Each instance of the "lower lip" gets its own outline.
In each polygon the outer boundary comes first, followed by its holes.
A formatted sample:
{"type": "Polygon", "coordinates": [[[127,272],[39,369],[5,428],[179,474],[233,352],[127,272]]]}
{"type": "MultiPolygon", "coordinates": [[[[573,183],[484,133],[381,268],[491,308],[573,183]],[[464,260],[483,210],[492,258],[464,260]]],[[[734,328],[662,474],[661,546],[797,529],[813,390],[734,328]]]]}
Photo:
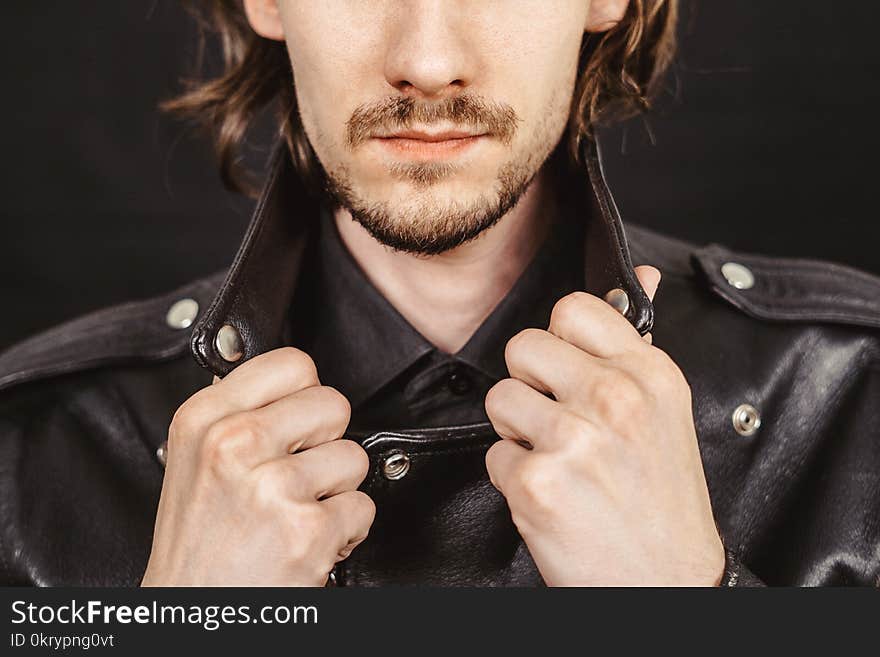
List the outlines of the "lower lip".
{"type": "Polygon", "coordinates": [[[438,141],[430,141],[407,138],[380,138],[376,139],[382,146],[392,151],[397,155],[420,160],[432,160],[445,159],[459,154],[472,147],[479,141],[485,138],[485,134],[476,136],[438,141]]]}

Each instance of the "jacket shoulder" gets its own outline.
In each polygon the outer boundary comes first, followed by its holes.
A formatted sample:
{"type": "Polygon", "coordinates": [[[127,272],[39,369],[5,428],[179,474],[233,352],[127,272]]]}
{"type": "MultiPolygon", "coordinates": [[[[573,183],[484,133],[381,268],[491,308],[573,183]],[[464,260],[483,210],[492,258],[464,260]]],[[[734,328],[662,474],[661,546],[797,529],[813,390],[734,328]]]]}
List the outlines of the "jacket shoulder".
{"type": "Polygon", "coordinates": [[[0,391],[25,383],[116,364],[160,362],[184,355],[189,350],[190,327],[199,315],[207,309],[223,280],[225,272],[218,272],[158,296],[108,307],[68,321],[19,342],[0,352],[0,391]]]}
{"type": "Polygon", "coordinates": [[[627,226],[634,263],[656,264],[665,274],[687,277],[718,299],[755,319],[778,322],[839,324],[875,329],[880,328],[880,276],[854,268],[822,260],[769,256],[736,251],[718,244],[701,246],[659,234],[639,226],[627,226]]]}

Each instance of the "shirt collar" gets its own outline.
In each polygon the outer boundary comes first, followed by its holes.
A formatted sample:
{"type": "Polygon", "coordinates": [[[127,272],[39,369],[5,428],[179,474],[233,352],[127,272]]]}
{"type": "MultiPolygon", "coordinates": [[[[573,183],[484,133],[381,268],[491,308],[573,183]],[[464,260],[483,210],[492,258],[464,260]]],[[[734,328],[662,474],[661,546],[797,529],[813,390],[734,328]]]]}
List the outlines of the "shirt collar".
{"type": "Polygon", "coordinates": [[[417,360],[434,349],[384,297],[369,280],[342,242],[335,221],[325,209],[318,232],[313,286],[304,306],[314,308],[314,316],[303,317],[299,311],[299,294],[293,306],[295,310],[293,343],[303,339],[302,346],[314,359],[322,378],[338,388],[355,407],[417,360]]]}
{"type": "MultiPolygon", "coordinates": [[[[310,278],[297,293],[293,305],[291,342],[312,356],[323,381],[339,389],[355,408],[423,357],[438,350],[408,322],[374,286],[344,245],[330,212],[324,210],[317,234],[310,278]]],[[[492,379],[499,380],[508,376],[504,356],[504,348],[508,340],[521,330],[530,327],[546,328],[553,303],[564,294],[583,287],[583,274],[580,226],[568,217],[561,217],[554,223],[542,246],[508,293],[460,350],[451,357],[482,372],[492,379]]]]}

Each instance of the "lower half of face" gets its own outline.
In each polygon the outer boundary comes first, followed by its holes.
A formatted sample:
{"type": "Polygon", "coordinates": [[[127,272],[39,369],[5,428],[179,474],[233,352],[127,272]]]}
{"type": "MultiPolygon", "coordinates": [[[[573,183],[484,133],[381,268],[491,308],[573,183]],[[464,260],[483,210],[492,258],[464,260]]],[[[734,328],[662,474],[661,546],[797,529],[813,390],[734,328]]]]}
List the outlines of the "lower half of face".
{"type": "Polygon", "coordinates": [[[336,199],[381,242],[400,250],[431,255],[454,248],[490,228],[514,206],[561,138],[568,120],[588,4],[581,0],[547,3],[543,0],[497,0],[475,3],[400,3],[389,0],[375,3],[301,3],[290,0],[283,6],[285,33],[293,67],[298,106],[306,134],[324,169],[336,199]]]}
{"type": "MultiPolygon", "coordinates": [[[[564,85],[547,96],[541,111],[528,113],[509,105],[481,97],[473,102],[472,112],[458,112],[454,104],[446,110],[442,103],[428,107],[427,113],[438,120],[431,122],[407,119],[402,126],[389,118],[400,115],[399,108],[387,111],[389,121],[382,120],[385,108],[395,100],[388,99],[367,105],[370,117],[359,126],[359,111],[352,112],[344,134],[334,139],[305,118],[307,135],[327,174],[330,192],[342,206],[380,242],[397,250],[428,255],[448,251],[480,235],[513,208],[560,139],[567,121],[571,96],[571,85],[564,85]]],[[[424,114],[424,105],[411,109],[414,115],[424,114]]],[[[469,94],[463,105],[477,96],[469,94]]]]}

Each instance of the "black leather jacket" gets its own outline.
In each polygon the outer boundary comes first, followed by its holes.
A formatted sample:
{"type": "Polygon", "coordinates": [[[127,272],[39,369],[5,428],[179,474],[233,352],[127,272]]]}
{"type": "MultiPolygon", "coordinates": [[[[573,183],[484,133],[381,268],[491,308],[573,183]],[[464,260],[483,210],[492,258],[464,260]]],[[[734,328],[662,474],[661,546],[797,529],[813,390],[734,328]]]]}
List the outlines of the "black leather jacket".
{"type": "MultiPolygon", "coordinates": [[[[724,584],[879,584],[880,561],[880,278],[848,268],[815,261],[770,258],[732,252],[718,245],[698,247],[627,224],[628,244],[594,151],[586,153],[590,182],[571,182],[591,210],[585,211],[588,291],[603,295],[614,287],[626,290],[631,302],[627,316],[643,333],[653,327],[654,342],[676,360],[692,385],[696,426],[716,520],[729,554],[724,584]],[[665,276],[652,309],[632,273],[632,262],[657,265],[665,276]]],[[[318,210],[292,174],[289,159],[279,148],[253,219],[232,268],[164,295],[95,312],[26,340],[0,354],[0,583],[62,585],[137,585],[147,562],[164,469],[158,456],[174,411],[189,395],[255,354],[286,344],[285,321],[309,222],[318,210]],[[214,345],[217,331],[228,324],[241,335],[244,357],[235,363],[225,361],[214,345]],[[199,306],[194,326],[185,321],[194,304],[174,305],[186,298],[199,306]]],[[[483,458],[495,436],[487,425],[356,436],[372,458],[365,487],[377,504],[377,517],[369,537],[333,575],[342,586],[400,583],[495,585],[540,585],[540,578],[503,501],[488,481],[483,458]],[[405,474],[386,468],[389,456],[402,453],[409,459],[405,474]]]]}

